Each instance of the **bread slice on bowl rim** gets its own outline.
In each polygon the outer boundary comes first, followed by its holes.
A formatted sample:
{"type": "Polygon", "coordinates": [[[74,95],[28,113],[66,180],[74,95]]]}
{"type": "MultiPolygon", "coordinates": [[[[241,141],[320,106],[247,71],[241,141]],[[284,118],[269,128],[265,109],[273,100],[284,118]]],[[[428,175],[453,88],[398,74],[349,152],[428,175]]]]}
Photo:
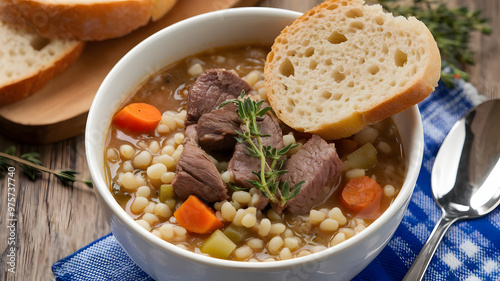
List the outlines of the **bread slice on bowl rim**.
{"type": "Polygon", "coordinates": [[[284,29],[276,39],[267,58],[265,68],[265,78],[267,94],[270,104],[280,119],[289,126],[299,131],[316,134],[326,139],[337,139],[347,137],[363,129],[366,125],[376,123],[386,118],[405,110],[423,100],[434,90],[440,77],[441,61],[436,42],[426,26],[415,18],[396,17],[383,11],[381,5],[365,5],[363,0],[327,0],[299,17],[294,23],[284,29]]]}

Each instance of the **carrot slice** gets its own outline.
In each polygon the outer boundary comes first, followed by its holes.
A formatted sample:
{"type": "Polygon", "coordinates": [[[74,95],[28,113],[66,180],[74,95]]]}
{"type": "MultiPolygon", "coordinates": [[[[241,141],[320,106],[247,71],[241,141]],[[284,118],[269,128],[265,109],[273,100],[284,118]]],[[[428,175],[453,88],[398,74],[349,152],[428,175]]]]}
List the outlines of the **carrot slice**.
{"type": "Polygon", "coordinates": [[[380,214],[379,210],[380,208],[380,203],[383,192],[379,184],[371,178],[367,176],[361,176],[363,177],[354,178],[349,181],[344,188],[341,195],[341,203],[346,209],[359,214],[356,216],[368,219],[376,219],[380,214]]]}
{"type": "Polygon", "coordinates": [[[128,105],[118,112],[114,117],[113,122],[119,126],[133,131],[141,132],[145,132],[153,130],[157,125],[161,119],[161,114],[159,110],[155,107],[149,104],[143,103],[133,103],[128,105]]]}
{"type": "Polygon", "coordinates": [[[183,227],[187,230],[196,233],[203,234],[210,233],[218,229],[223,227],[223,223],[216,217],[212,209],[202,202],[199,198],[192,194],[174,213],[174,217],[176,218],[178,224],[183,227]]]}

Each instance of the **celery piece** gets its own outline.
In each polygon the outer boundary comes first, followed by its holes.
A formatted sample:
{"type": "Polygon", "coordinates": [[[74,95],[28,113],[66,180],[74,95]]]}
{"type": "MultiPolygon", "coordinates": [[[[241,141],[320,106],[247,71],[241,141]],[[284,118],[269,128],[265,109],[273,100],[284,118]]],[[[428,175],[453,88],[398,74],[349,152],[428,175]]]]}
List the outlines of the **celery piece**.
{"type": "Polygon", "coordinates": [[[159,198],[160,202],[164,203],[169,199],[174,198],[175,194],[171,184],[162,184],[160,187],[159,194],[159,198]]]}
{"type": "Polygon", "coordinates": [[[236,244],[231,241],[223,232],[218,229],[212,233],[204,243],[200,249],[202,253],[205,253],[213,257],[226,259],[236,247],[236,244]]]}
{"type": "Polygon", "coordinates": [[[249,237],[250,235],[249,230],[246,228],[241,226],[237,226],[233,224],[230,225],[224,229],[223,233],[233,242],[237,244],[238,244],[243,240],[249,237]]]}
{"type": "Polygon", "coordinates": [[[371,143],[367,143],[348,155],[347,158],[351,167],[355,168],[368,169],[376,165],[377,161],[377,152],[375,148],[371,143]]]}

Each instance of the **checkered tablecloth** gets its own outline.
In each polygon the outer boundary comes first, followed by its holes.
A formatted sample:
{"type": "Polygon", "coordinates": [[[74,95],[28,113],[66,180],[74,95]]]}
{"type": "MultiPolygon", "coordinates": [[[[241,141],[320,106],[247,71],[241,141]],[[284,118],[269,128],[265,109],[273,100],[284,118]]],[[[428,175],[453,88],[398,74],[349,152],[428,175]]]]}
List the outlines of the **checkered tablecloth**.
{"type": "MultiPolygon", "coordinates": [[[[425,145],[422,169],[418,178],[415,190],[401,224],[388,244],[377,258],[353,280],[401,280],[423,246],[441,215],[441,211],[433,199],[430,186],[430,176],[435,157],[444,138],[455,122],[473,106],[484,100],[472,85],[458,80],[455,89],[448,89],[442,84],[424,101],[419,104],[423,122],[425,145]]],[[[452,225],[438,248],[423,280],[464,280],[468,281],[485,280],[500,280],[500,208],[482,218],[458,222],[452,225]]],[[[57,280],[153,280],[145,273],[131,260],[120,246],[111,233],[81,249],[75,253],[55,263],[52,268],[57,280]]]]}

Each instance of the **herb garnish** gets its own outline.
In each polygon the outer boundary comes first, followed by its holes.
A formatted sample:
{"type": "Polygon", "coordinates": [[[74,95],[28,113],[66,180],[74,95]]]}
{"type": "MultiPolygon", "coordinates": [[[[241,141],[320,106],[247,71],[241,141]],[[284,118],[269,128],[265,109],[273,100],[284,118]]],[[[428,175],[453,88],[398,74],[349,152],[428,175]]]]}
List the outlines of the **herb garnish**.
{"type": "Polygon", "coordinates": [[[39,155],[38,153],[34,152],[24,154],[19,157],[14,156],[15,152],[15,147],[11,146],[4,152],[0,152],[0,174],[6,172],[11,165],[11,161],[18,162],[24,174],[28,177],[33,181],[37,179],[41,172],[46,172],[55,175],[63,184],[68,185],[74,182],[81,182],[85,184],[92,189],[93,186],[91,180],[81,180],[76,178],[75,175],[79,173],[69,170],[54,170],[44,167],[40,159],[38,159],[39,155]]]}
{"type": "Polygon", "coordinates": [[[289,150],[297,146],[297,144],[290,144],[283,148],[279,149],[269,146],[262,145],[262,137],[269,137],[270,135],[261,133],[258,123],[271,108],[269,106],[261,109],[264,99],[257,102],[252,100],[248,97],[244,97],[244,92],[243,90],[239,99],[229,100],[222,103],[219,107],[220,108],[230,103],[237,105],[237,112],[246,129],[242,132],[237,132],[238,136],[235,137],[238,142],[244,144],[248,151],[250,156],[260,159],[260,171],[252,172],[260,179],[248,181],[257,188],[265,197],[269,198],[271,202],[284,206],[288,201],[297,195],[304,181],[299,182],[291,189],[288,180],[282,183],[278,179],[279,176],[288,172],[282,169],[284,161],[282,158],[289,150]]]}
{"type": "Polygon", "coordinates": [[[438,1],[428,0],[413,0],[413,5],[405,6],[395,4],[396,0],[376,0],[382,5],[385,10],[392,13],[396,16],[401,15],[406,17],[413,16],[422,21],[429,29],[437,43],[442,59],[442,68],[450,67],[450,72],[441,71],[441,78],[446,85],[450,88],[454,86],[454,78],[461,77],[467,82],[469,78],[468,74],[459,69],[467,64],[474,64],[472,53],[468,46],[470,33],[474,31],[479,31],[483,34],[489,35],[492,31],[491,27],[487,24],[488,19],[480,17],[481,10],[470,11],[465,7],[453,8],[449,8],[446,4],[442,3],[438,5],[438,1]]]}

